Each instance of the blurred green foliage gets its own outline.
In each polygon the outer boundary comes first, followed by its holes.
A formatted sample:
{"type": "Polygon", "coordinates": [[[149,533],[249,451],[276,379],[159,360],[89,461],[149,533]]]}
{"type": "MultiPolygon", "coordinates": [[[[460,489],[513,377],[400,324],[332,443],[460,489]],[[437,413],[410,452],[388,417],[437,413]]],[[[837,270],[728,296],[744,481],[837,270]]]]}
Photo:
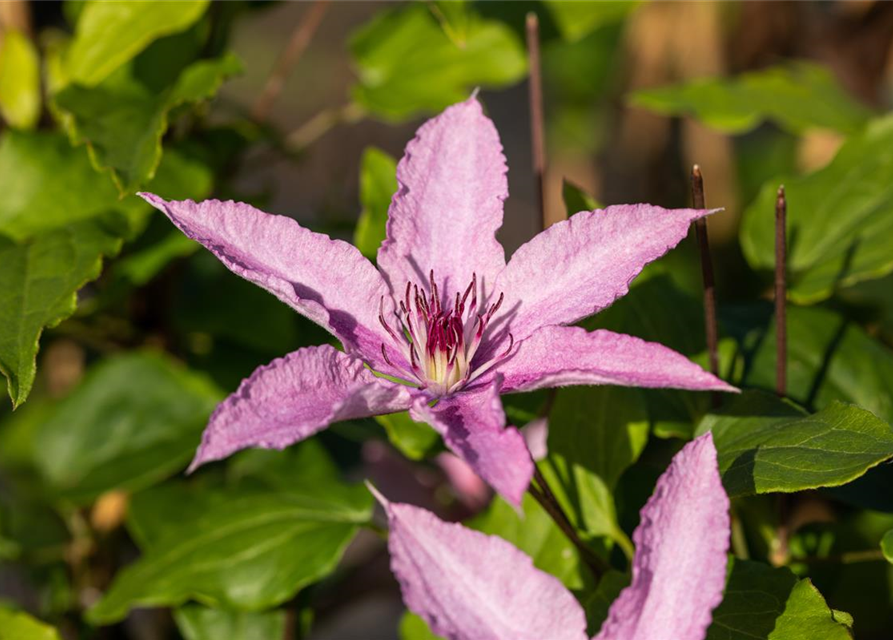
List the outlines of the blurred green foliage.
{"type": "MultiPolygon", "coordinates": [[[[165,608],[161,633],[188,639],[305,637],[316,615],[350,615],[342,586],[376,562],[342,560],[348,544],[381,553],[368,492],[353,482],[378,470],[367,451],[371,440],[387,441],[404,458],[397,484],[455,517],[467,517],[434,462],[443,449],[438,434],[403,413],[343,425],[286,451],[250,451],[182,478],[210,411],[249,371],[288,351],[331,339],[258,288],[239,280],[134,196],[145,189],[176,199],[235,198],[263,206],[272,194],[244,176],[274,159],[290,168],[316,161],[311,151],[225,94],[228,81],[240,73],[264,78],[268,70],[247,67],[233,51],[239,30],[275,3],[85,1],[38,17],[35,33],[4,26],[0,52],[0,365],[15,412],[0,409],[0,572],[26,596],[12,608],[0,603],[0,640],[45,640],[62,636],[71,637],[131,637],[135,608],[165,608]]],[[[566,389],[505,399],[508,418],[519,426],[549,413],[548,455],[538,463],[585,543],[614,568],[596,582],[574,547],[535,501],[526,495],[521,514],[497,498],[467,523],[515,544],[576,593],[594,634],[625,583],[638,511],[681,442],[712,428],[736,523],[728,586],[707,638],[882,638],[893,621],[893,492],[889,491],[893,454],[893,250],[893,132],[888,103],[863,104],[823,64],[789,59],[731,74],[628,89],[630,27],[649,6],[638,2],[548,2],[429,2],[374,8],[338,47],[343,64],[354,69],[344,121],[373,120],[406,127],[479,90],[496,118],[526,122],[524,17],[531,10],[540,18],[549,147],[617,169],[591,194],[571,176],[556,175],[567,214],[610,203],[617,175],[642,198],[655,197],[644,174],[626,176],[620,135],[626,110],[694,121],[728,135],[742,220],[715,248],[720,306],[720,373],[746,392],[713,408],[709,393],[603,387],[566,389]],[[788,398],[775,398],[776,327],[765,297],[774,263],[773,200],[783,182],[789,202],[788,398]],[[805,168],[800,158],[807,140],[831,133],[843,142],[833,159],[805,168]],[[805,521],[790,533],[788,555],[778,560],[778,491],[805,521]]],[[[619,331],[662,343],[707,366],[700,275],[694,247],[684,244],[636,278],[628,295],[582,326],[619,331]]],[[[372,261],[385,235],[390,199],[397,188],[395,151],[376,139],[362,154],[356,186],[358,222],[348,228],[344,211],[324,211],[312,224],[347,237],[372,261]]],[[[686,205],[676,133],[650,161],[659,166],[668,206],[686,205]]],[[[432,638],[423,620],[406,614],[399,629],[405,640],[432,638]]],[[[529,182],[524,164],[512,164],[513,191],[529,182]]],[[[739,5],[727,5],[723,30],[738,20],[739,5]]],[[[526,144],[503,136],[507,155],[526,144]]]]}

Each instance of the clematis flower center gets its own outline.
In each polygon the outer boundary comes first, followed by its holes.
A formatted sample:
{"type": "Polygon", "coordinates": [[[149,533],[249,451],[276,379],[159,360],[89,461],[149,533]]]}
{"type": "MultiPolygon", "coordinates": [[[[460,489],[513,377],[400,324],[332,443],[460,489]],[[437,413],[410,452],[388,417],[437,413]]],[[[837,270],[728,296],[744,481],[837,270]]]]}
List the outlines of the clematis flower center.
{"type": "Polygon", "coordinates": [[[485,362],[471,365],[480,346],[485,329],[502,304],[504,297],[501,293],[498,300],[487,308],[478,309],[476,273],[462,295],[456,291],[455,303],[444,307],[432,271],[430,275],[430,294],[427,298],[415,283],[407,282],[403,299],[399,301],[396,328],[384,316],[384,298],[382,302],[379,320],[393,341],[392,347],[402,354],[409,365],[409,370],[394,365],[388,355],[388,345],[382,344],[382,355],[390,365],[404,372],[408,380],[417,382],[420,388],[428,390],[435,396],[442,396],[456,391],[480,376],[509,354],[513,345],[513,336],[509,333],[509,344],[506,350],[485,362]]]}

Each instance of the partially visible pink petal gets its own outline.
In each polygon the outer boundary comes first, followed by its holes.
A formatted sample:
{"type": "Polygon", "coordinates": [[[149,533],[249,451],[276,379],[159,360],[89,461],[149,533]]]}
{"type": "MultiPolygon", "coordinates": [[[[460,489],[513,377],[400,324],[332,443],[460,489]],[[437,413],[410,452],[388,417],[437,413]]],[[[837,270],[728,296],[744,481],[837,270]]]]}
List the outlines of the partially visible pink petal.
{"type": "Polygon", "coordinates": [[[519,344],[515,353],[498,366],[498,372],[504,376],[503,393],[532,390],[550,387],[574,385],[600,385],[605,384],[652,388],[675,388],[697,390],[737,391],[737,389],[711,374],[679,353],[658,343],[648,342],[636,337],[604,330],[589,332],[582,328],[553,326],[541,328],[519,344]]]}
{"type": "Polygon", "coordinates": [[[632,582],[611,605],[608,617],[595,640],[703,640],[712,618],[712,610],[723,600],[730,532],[729,501],[721,483],[712,435],[708,433],[686,445],[675,457],[667,471],[659,479],[654,493],[641,512],[641,523],[632,536],[636,546],[632,572],[632,582]]]}
{"type": "Polygon", "coordinates": [[[436,461],[439,467],[443,470],[459,501],[469,509],[475,512],[486,506],[492,496],[490,488],[471,467],[465,460],[449,452],[443,452],[437,456],[436,461]]]}
{"type": "Polygon", "coordinates": [[[504,292],[505,300],[502,308],[508,317],[510,329],[516,340],[523,339],[542,326],[571,324],[603,309],[628,292],[628,286],[646,264],[660,257],[686,236],[691,221],[712,212],[692,209],[669,210],[645,204],[611,206],[604,210],[577,213],[567,220],[554,224],[518,249],[498,278],[495,289],[504,292]]]}
{"type": "Polygon", "coordinates": [[[506,419],[499,395],[501,379],[496,378],[474,389],[443,398],[433,407],[428,406],[424,398],[416,398],[410,410],[411,416],[417,421],[427,422],[441,434],[447,446],[458,456],[466,461],[476,473],[509,502],[519,506],[533,473],[533,464],[523,438],[516,428],[505,426],[506,419]]]}
{"type": "Polygon", "coordinates": [[[466,101],[452,106],[423,125],[409,144],[396,170],[399,188],[390,205],[387,229],[387,237],[379,251],[378,263],[397,295],[401,295],[408,280],[427,287],[431,269],[446,302],[451,301],[456,291],[464,291],[476,272],[478,281],[490,290],[494,278],[505,265],[504,250],[494,236],[503,221],[503,202],[508,196],[505,159],[498,134],[491,120],[484,115],[480,103],[473,97],[466,101]]]}
{"type": "Polygon", "coordinates": [[[255,447],[280,449],[306,438],[334,422],[405,410],[412,403],[412,395],[409,388],[375,377],[359,358],[341,352],[328,345],[300,349],[255,370],[250,377],[243,381],[238,390],[221,403],[212,415],[202,437],[202,442],[189,470],[207,462],[224,458],[241,449],[255,447]]]}
{"type": "Polygon", "coordinates": [[[534,461],[539,461],[547,457],[548,453],[548,439],[549,427],[548,418],[544,417],[540,417],[533,420],[522,427],[521,432],[524,438],[529,451],[534,461]]]}
{"type": "Polygon", "coordinates": [[[268,290],[288,305],[333,333],[349,352],[359,354],[385,371],[390,368],[382,365],[381,344],[390,340],[378,321],[381,296],[385,297],[386,311],[393,311],[393,302],[386,284],[377,269],[352,245],[306,229],[289,217],[268,214],[246,204],[229,201],[166,201],[154,194],[142,193],[143,198],[170,218],[173,223],[189,237],[203,244],[234,273],[268,290]]]}
{"type": "Polygon", "coordinates": [[[389,503],[378,495],[386,511],[390,525],[389,544],[392,570],[400,583],[404,601],[409,609],[424,619],[436,635],[455,640],[585,640],[586,621],[583,610],[572,595],[557,578],[535,568],[530,558],[505,540],[468,529],[457,523],[443,522],[427,511],[409,505],[389,503]]]}

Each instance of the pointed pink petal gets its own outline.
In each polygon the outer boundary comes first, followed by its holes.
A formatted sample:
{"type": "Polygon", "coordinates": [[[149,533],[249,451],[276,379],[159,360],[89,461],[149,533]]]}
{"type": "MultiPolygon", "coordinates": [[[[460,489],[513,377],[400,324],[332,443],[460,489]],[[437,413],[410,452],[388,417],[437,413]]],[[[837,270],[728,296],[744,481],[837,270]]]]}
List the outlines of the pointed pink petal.
{"type": "Polygon", "coordinates": [[[389,543],[392,570],[400,583],[404,601],[409,609],[423,618],[435,634],[455,640],[585,640],[586,622],[582,608],[558,579],[534,567],[530,558],[505,540],[468,529],[459,524],[443,522],[427,511],[409,505],[384,502],[390,526],[389,543]]]}
{"type": "Polygon", "coordinates": [[[375,377],[364,365],[362,360],[339,351],[328,345],[301,349],[257,369],[242,383],[237,391],[221,403],[212,415],[190,469],[210,461],[224,458],[238,450],[250,447],[282,449],[327,427],[330,423],[408,409],[412,399],[409,388],[375,377]]]}
{"type": "Polygon", "coordinates": [[[497,378],[475,389],[443,398],[433,407],[428,406],[424,398],[416,398],[410,411],[414,420],[426,422],[439,432],[450,449],[469,464],[475,472],[495,490],[513,504],[519,505],[533,475],[533,465],[523,437],[515,427],[505,427],[506,418],[499,395],[499,387],[501,380],[497,378]]]}
{"type": "Polygon", "coordinates": [[[503,202],[508,195],[505,159],[497,131],[474,97],[449,108],[423,125],[409,144],[397,170],[399,189],[390,206],[386,240],[378,253],[378,263],[396,292],[402,292],[407,281],[426,285],[432,269],[443,296],[451,301],[456,291],[463,291],[471,281],[473,272],[489,290],[495,277],[505,265],[504,250],[494,236],[503,219],[503,202]]]}
{"type": "Polygon", "coordinates": [[[608,617],[595,640],[702,640],[711,621],[713,609],[723,600],[730,532],[729,501],[720,480],[712,435],[708,433],[686,445],[675,457],[667,471],[659,479],[654,493],[641,512],[641,523],[632,536],[636,546],[632,572],[632,582],[612,604],[608,617]]]}
{"type": "Polygon", "coordinates": [[[242,203],[210,200],[199,203],[189,201],[166,201],[152,194],[142,193],[144,199],[169,217],[176,226],[209,249],[234,273],[266,289],[305,316],[332,332],[349,352],[360,354],[369,362],[381,364],[381,343],[390,341],[378,321],[381,296],[385,296],[386,307],[393,310],[393,302],[385,282],[374,266],[352,245],[303,228],[292,218],[268,214],[242,203]]]}
{"type": "Polygon", "coordinates": [[[589,332],[582,328],[553,326],[541,328],[518,345],[516,353],[499,365],[498,371],[505,377],[502,392],[528,391],[548,387],[575,385],[597,385],[606,384],[641,387],[665,387],[698,390],[738,391],[734,387],[717,378],[680,354],[660,344],[605,330],[589,332]]]}
{"type": "Polygon", "coordinates": [[[505,292],[503,308],[507,314],[516,313],[508,322],[516,340],[525,338],[542,326],[570,324],[597,312],[627,293],[629,284],[641,271],[644,266],[664,254],[686,236],[691,221],[711,212],[690,209],[668,210],[649,204],[611,206],[604,210],[577,213],[569,219],[553,225],[519,248],[497,280],[495,290],[505,292]]]}

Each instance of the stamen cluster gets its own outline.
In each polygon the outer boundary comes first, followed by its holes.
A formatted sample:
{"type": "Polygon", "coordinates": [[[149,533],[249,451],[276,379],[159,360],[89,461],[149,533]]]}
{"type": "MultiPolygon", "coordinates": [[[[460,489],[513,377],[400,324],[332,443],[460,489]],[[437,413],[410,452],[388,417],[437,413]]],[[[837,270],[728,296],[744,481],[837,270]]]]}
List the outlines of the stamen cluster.
{"type": "Polygon", "coordinates": [[[407,282],[404,297],[399,303],[399,309],[396,313],[398,328],[393,328],[384,316],[384,298],[382,298],[379,320],[408,364],[409,370],[393,365],[388,355],[387,345],[382,344],[382,355],[388,363],[404,372],[408,380],[417,382],[420,387],[439,397],[454,392],[477,378],[509,354],[513,345],[513,337],[509,333],[509,346],[504,352],[472,368],[472,362],[479,348],[487,326],[500,307],[505,297],[501,294],[496,302],[478,311],[476,273],[463,294],[456,292],[454,304],[443,307],[434,275],[431,270],[428,297],[413,282],[407,282]]]}

